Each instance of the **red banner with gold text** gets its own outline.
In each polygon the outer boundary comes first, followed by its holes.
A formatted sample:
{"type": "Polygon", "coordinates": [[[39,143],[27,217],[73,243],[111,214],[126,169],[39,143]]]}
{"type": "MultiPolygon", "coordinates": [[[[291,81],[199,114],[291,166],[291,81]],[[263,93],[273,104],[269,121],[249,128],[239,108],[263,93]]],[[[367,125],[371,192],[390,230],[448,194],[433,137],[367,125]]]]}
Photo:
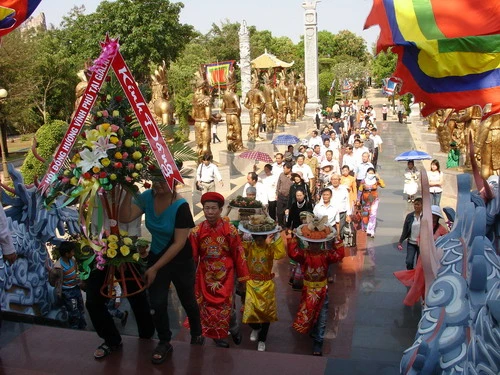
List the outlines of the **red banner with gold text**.
{"type": "Polygon", "coordinates": [[[144,132],[158,163],[159,167],[163,174],[171,191],[173,191],[174,180],[183,183],[182,178],[168,147],[150,111],[144,98],[131,74],[129,69],[119,51],[118,51],[112,63],[113,70],[119,81],[144,132]]]}

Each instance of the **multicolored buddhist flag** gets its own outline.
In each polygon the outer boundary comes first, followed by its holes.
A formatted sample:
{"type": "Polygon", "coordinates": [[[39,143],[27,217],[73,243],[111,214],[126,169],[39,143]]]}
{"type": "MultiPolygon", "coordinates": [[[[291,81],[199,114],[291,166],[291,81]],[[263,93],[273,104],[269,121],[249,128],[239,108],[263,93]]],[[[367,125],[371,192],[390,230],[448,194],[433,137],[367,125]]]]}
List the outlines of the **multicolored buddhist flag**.
{"type": "Polygon", "coordinates": [[[212,87],[226,87],[227,83],[229,72],[233,65],[235,61],[231,60],[232,61],[226,61],[213,63],[204,65],[205,70],[208,83],[212,87]]]}
{"type": "Polygon", "coordinates": [[[424,116],[442,108],[464,109],[473,105],[480,105],[483,109],[486,104],[491,103],[492,110],[489,114],[500,113],[500,7],[499,1],[443,0],[374,0],[372,9],[365,23],[365,28],[378,24],[382,30],[377,44],[377,52],[393,47],[392,51],[398,54],[398,62],[394,75],[403,81],[401,93],[411,92],[418,102],[422,101],[426,104],[422,112],[424,116]]]}
{"type": "Polygon", "coordinates": [[[18,27],[32,14],[42,0],[2,0],[0,3],[0,37],[1,37],[9,33],[18,27]]]}

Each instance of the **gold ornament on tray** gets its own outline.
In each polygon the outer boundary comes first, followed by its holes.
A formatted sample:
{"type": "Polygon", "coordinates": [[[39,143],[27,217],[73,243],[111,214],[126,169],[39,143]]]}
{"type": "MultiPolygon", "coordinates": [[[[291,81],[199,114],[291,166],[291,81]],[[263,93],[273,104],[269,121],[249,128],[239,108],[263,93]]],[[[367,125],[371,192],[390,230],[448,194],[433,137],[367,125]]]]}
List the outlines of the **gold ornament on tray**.
{"type": "Polygon", "coordinates": [[[244,228],[251,232],[267,232],[272,231],[276,229],[276,222],[268,216],[261,214],[256,215],[252,215],[248,217],[248,221],[242,222],[244,228]]]}

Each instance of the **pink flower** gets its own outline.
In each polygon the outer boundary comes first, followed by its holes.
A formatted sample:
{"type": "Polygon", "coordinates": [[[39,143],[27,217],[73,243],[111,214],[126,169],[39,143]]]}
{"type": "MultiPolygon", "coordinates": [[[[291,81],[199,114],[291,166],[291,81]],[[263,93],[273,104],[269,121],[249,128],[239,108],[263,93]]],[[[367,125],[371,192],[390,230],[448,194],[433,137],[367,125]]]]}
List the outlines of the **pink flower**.
{"type": "Polygon", "coordinates": [[[133,180],[130,176],[126,176],[125,179],[126,181],[130,183],[134,181],[133,180]]]}
{"type": "Polygon", "coordinates": [[[68,183],[69,183],[70,179],[67,177],[63,177],[61,181],[61,182],[65,184],[68,183]]]}
{"type": "Polygon", "coordinates": [[[128,169],[130,170],[134,170],[135,166],[133,163],[129,163],[127,166],[128,169]]]}
{"type": "Polygon", "coordinates": [[[123,152],[122,155],[122,159],[126,159],[129,155],[127,152],[123,152]]]}
{"type": "Polygon", "coordinates": [[[112,124],[111,125],[111,131],[116,133],[120,128],[118,125],[112,124]]]}
{"type": "Polygon", "coordinates": [[[102,110],[101,112],[103,117],[108,117],[109,115],[108,111],[106,110],[102,110]]]}

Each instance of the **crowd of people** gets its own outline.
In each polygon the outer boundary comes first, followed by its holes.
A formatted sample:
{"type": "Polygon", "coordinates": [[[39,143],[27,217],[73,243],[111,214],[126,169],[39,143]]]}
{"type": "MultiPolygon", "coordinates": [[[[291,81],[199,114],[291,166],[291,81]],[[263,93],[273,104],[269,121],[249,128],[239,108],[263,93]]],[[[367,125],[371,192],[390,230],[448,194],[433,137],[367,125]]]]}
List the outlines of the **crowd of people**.
{"type": "MultiPolygon", "coordinates": [[[[196,174],[205,220],[195,226],[188,202],[169,189],[161,174],[153,181],[152,188],[134,196],[128,191],[121,204],[119,215],[121,223],[130,223],[144,216],[146,227],[153,237],[148,250],[140,249],[140,255],[148,265],[143,275],[147,291],[136,292],[128,298],[137,323],[139,337],[149,339],[157,332],[159,341],[151,356],[152,364],[162,364],[173,350],[168,311],[170,283],[175,286],[179,300],[187,316],[185,325],[190,331],[192,345],[203,345],[206,337],[212,339],[217,347],[230,348],[228,337],[238,346],[243,340],[234,298],[239,294],[243,306],[241,322],[252,327],[250,341],[257,341],[257,351],[264,351],[271,323],[278,320],[273,269],[273,261],[288,256],[293,264],[290,281],[294,290],[302,290],[301,301],[293,326],[298,332],[309,333],[313,340],[312,355],[322,355],[328,305],[327,284],[334,282],[329,264],[340,261],[344,255],[343,230],[348,227],[352,237],[352,220],[369,237],[375,237],[379,199],[378,190],[386,185],[376,170],[383,143],[375,125],[375,113],[367,100],[358,110],[356,102],[336,103],[328,113],[316,116],[325,127],[312,130],[310,138],[297,147],[289,145],[286,152],[276,154],[274,163],[265,165],[263,174],[259,176],[255,171],[248,173],[242,196],[251,196],[262,203],[264,211],[278,224],[276,231],[266,235],[241,233],[222,213],[226,200],[216,190],[216,183],[224,184],[211,155],[204,155],[196,174]],[[313,220],[322,221],[334,230],[334,237],[326,241],[307,241],[297,235],[296,228],[313,220]]],[[[86,307],[95,330],[104,341],[94,352],[95,359],[104,358],[122,347],[122,339],[112,317],[126,324],[128,311],[120,312],[120,291],[116,289],[115,298],[110,300],[99,293],[107,270],[94,269],[86,282],[86,307]]],[[[58,248],[61,257],[54,268],[58,273],[59,295],[68,307],[71,328],[85,329],[83,299],[76,278],[75,248],[71,242],[63,242],[58,248]]],[[[402,242],[408,240],[406,263],[407,270],[412,271],[419,252],[418,241],[422,207],[421,198],[416,198],[419,176],[413,162],[409,160],[405,173],[404,191],[416,209],[406,217],[398,248],[402,249],[402,242]]],[[[428,175],[435,217],[434,232],[438,236],[446,233],[437,222],[441,216],[439,207],[443,179],[438,160],[433,160],[428,175]]],[[[402,277],[415,286],[411,301],[422,291],[421,274],[402,277]]],[[[12,263],[15,259],[4,246],[4,257],[12,263]]],[[[127,289],[133,292],[137,285],[130,284],[127,289]]]]}

